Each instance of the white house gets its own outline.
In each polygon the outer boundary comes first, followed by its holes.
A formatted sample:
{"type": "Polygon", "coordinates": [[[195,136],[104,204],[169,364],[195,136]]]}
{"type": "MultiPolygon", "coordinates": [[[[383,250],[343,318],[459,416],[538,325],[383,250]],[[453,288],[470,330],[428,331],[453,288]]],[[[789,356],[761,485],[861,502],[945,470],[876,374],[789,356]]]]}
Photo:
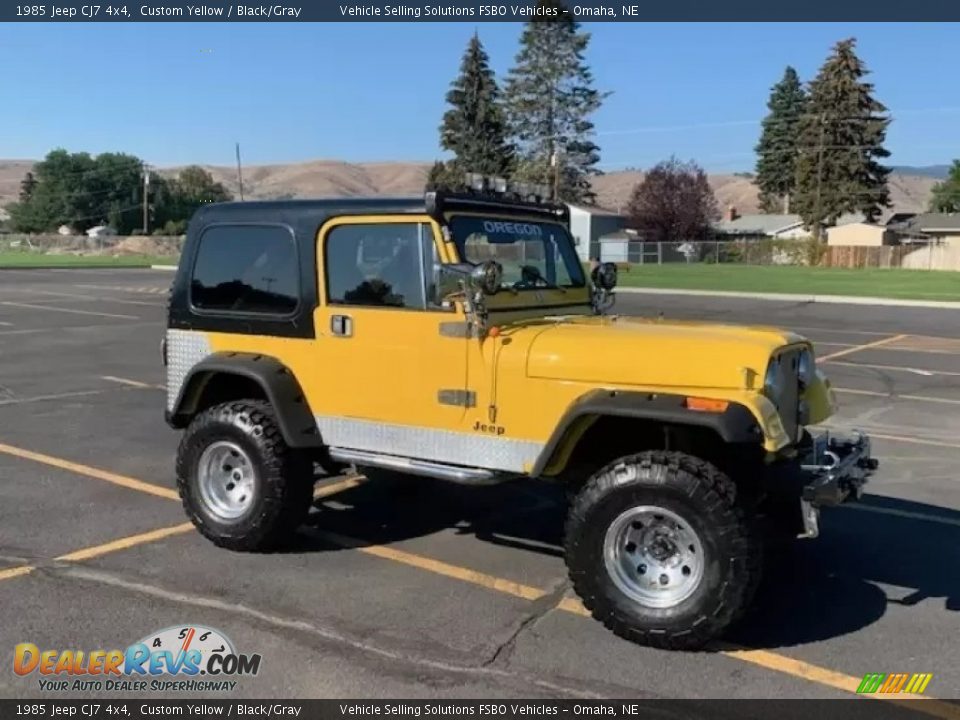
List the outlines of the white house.
{"type": "MultiPolygon", "coordinates": [[[[730,206],[725,212],[722,220],[713,226],[719,236],[724,236],[728,239],[744,238],[799,239],[809,238],[812,234],[798,214],[759,214],[739,215],[735,207],[730,206]]],[[[863,224],[864,218],[861,214],[851,213],[839,217],[834,227],[840,227],[856,223],[863,224]]]]}
{"type": "Polygon", "coordinates": [[[600,252],[600,237],[625,229],[627,222],[627,218],[617,212],[593,206],[568,204],[570,219],[569,229],[575,243],[579,257],[584,261],[598,257],[600,252]]]}

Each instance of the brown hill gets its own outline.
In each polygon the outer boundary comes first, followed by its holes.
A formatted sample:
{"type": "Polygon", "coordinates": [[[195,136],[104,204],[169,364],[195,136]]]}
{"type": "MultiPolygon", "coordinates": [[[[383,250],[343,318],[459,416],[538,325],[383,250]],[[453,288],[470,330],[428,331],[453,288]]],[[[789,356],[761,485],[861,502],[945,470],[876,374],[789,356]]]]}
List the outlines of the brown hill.
{"type": "MultiPolygon", "coordinates": [[[[741,214],[759,213],[758,191],[751,178],[741,175],[715,174],[708,178],[721,210],[732,205],[741,214]]],[[[938,181],[931,177],[892,173],[888,182],[894,212],[921,212],[926,210],[933,186],[938,181]]],[[[593,183],[599,205],[624,212],[633,189],[643,178],[643,173],[634,171],[611,172],[595,179],[593,183]]]]}
{"type": "MultiPolygon", "coordinates": [[[[302,197],[384,195],[414,195],[421,192],[430,163],[392,162],[354,163],[331,160],[316,160],[300,163],[249,166],[244,169],[244,196],[249,199],[302,197]]],[[[733,205],[742,214],[758,212],[757,190],[750,178],[742,175],[717,174],[708,177],[721,209],[733,205]]],[[[890,181],[891,197],[895,210],[902,212],[923,211],[926,207],[935,179],[923,176],[892,173],[890,181]]],[[[643,177],[642,173],[634,171],[617,171],[595,178],[594,183],[599,205],[615,210],[626,208],[632,189],[643,177]]],[[[0,160],[0,207],[16,200],[20,181],[33,162],[24,160],[0,160]]],[[[237,196],[238,190],[235,168],[228,166],[205,166],[218,181],[222,182],[237,196]]],[[[178,168],[169,168],[164,173],[175,173],[178,168]]]]}

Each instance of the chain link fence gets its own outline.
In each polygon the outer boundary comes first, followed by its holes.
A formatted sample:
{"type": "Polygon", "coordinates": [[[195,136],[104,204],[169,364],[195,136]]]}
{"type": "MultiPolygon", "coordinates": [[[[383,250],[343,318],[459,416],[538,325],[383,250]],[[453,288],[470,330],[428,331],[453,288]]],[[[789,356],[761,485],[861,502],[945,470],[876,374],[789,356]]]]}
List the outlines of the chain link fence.
{"type": "Polygon", "coordinates": [[[613,239],[599,241],[599,254],[601,262],[612,262],[622,266],[656,264],[735,264],[769,266],[781,265],[856,268],[895,268],[960,270],[960,246],[934,241],[884,246],[829,246],[809,238],[785,240],[767,239],[663,242],[613,239]]]}

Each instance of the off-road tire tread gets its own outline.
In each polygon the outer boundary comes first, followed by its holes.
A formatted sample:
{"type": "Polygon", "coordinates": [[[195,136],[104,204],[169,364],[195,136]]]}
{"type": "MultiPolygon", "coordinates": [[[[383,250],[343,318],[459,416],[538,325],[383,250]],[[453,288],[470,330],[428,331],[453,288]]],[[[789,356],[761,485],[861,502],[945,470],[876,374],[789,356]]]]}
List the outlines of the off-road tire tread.
{"type": "Polygon", "coordinates": [[[291,536],[307,517],[312,501],[312,462],[307,454],[287,446],[270,404],[266,400],[233,400],[211,407],[196,416],[182,437],[177,455],[176,469],[178,490],[185,512],[201,534],[218,546],[237,551],[266,552],[275,549],[291,536]],[[195,507],[189,493],[191,446],[195,437],[224,424],[242,427],[259,451],[259,469],[264,496],[260,512],[242,527],[242,532],[223,532],[209,525],[195,507]]]}
{"type": "Polygon", "coordinates": [[[596,472],[584,485],[571,506],[565,526],[565,560],[573,587],[591,615],[618,636],[641,645],[670,650],[698,650],[743,616],[760,583],[762,567],[762,543],[756,527],[737,504],[737,489],[735,483],[712,464],[681,452],[648,451],[618,459],[596,472]],[[707,514],[712,517],[721,535],[729,534],[729,545],[735,552],[729,559],[728,572],[715,601],[701,612],[688,629],[677,631],[652,628],[641,629],[613,603],[596,591],[597,586],[589,577],[590,573],[606,573],[604,566],[587,569],[577,558],[584,550],[579,543],[589,510],[610,492],[622,489],[625,484],[617,478],[617,470],[632,463],[642,470],[631,483],[653,488],[662,483],[684,492],[690,499],[699,502],[707,514]],[[665,469],[661,480],[652,469],[662,465],[665,469]]]}

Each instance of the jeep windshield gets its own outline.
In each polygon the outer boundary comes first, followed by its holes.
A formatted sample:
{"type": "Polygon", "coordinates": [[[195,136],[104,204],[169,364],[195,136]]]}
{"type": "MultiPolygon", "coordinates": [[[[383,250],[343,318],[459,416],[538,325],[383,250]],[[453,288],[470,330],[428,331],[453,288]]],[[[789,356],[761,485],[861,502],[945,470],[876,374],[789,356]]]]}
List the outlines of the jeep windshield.
{"type": "Polygon", "coordinates": [[[475,265],[490,260],[495,260],[503,266],[502,288],[517,291],[551,289],[582,288],[586,285],[583,269],[568,232],[562,225],[553,222],[518,220],[492,217],[454,216],[448,223],[462,260],[475,265]]]}

